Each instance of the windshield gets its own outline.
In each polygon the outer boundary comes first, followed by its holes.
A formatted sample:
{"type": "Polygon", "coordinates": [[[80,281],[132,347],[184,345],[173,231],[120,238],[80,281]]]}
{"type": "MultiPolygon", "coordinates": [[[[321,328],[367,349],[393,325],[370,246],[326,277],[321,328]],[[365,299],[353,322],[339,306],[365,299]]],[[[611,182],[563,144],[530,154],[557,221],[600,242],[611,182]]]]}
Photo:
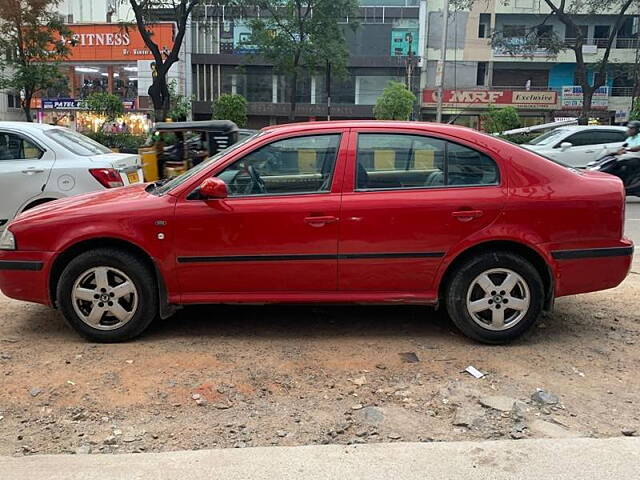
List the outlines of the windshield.
{"type": "Polygon", "coordinates": [[[161,195],[168,192],[178,186],[181,185],[202,171],[218,161],[223,157],[237,149],[252,140],[263,134],[263,132],[259,132],[244,139],[219,152],[181,175],[176,177],[157,187],[153,192],[154,194],[161,195]]]}
{"type": "Polygon", "coordinates": [[[525,144],[530,145],[548,145],[560,139],[560,138],[569,131],[566,129],[562,129],[558,129],[552,130],[532,139],[525,144]]]}
{"type": "Polygon", "coordinates": [[[91,139],[74,131],[67,129],[57,128],[59,129],[51,129],[44,131],[45,135],[52,139],[61,146],[66,149],[77,155],[83,156],[100,155],[110,153],[112,153],[110,149],[91,139]]]}

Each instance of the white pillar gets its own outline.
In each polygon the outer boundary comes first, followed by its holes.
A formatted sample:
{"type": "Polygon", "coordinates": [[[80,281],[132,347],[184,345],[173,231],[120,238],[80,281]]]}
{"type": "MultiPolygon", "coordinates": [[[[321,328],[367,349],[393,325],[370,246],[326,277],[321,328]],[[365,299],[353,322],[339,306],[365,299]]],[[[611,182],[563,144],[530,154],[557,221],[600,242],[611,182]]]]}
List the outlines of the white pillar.
{"type": "Polygon", "coordinates": [[[310,95],[310,103],[312,104],[316,104],[316,77],[312,75],[311,79],[311,83],[310,88],[311,88],[310,95]]]}
{"type": "Polygon", "coordinates": [[[278,103],[278,75],[274,74],[272,74],[272,103],[278,103]]]}

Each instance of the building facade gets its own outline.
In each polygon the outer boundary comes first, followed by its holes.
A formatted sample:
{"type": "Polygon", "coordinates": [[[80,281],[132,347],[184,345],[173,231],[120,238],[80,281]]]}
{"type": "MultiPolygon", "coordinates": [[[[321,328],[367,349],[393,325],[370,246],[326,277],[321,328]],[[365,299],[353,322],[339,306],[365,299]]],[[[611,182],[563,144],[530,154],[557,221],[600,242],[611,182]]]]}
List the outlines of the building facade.
{"type": "MultiPolygon", "coordinates": [[[[231,9],[210,5],[195,10],[186,48],[190,73],[187,77],[188,87],[194,98],[193,114],[195,119],[210,119],[212,102],[221,94],[234,93],[243,95],[248,100],[249,126],[256,128],[271,124],[288,121],[290,106],[288,102],[289,79],[279,73],[267,62],[258,58],[243,40],[251,33],[247,20],[231,9]]],[[[373,105],[390,80],[407,82],[409,50],[414,58],[418,57],[420,26],[419,0],[393,0],[371,1],[361,1],[358,20],[360,25],[354,32],[344,24],[345,36],[349,50],[348,73],[345,78],[331,77],[331,119],[373,118],[373,105]]],[[[298,78],[296,116],[298,121],[327,119],[327,77],[324,71],[313,75],[304,75],[298,78]]],[[[411,81],[412,89],[419,95],[419,66],[413,65],[415,73],[411,81]]]]}
{"type": "MultiPolygon", "coordinates": [[[[490,104],[516,106],[525,124],[534,124],[555,119],[578,116],[582,103],[581,88],[577,86],[575,54],[572,50],[564,50],[553,57],[543,48],[525,55],[513,55],[503,49],[493,48],[490,43],[491,32],[499,32],[511,42],[525,42],[524,37],[535,28],[540,39],[553,35],[569,44],[575,42],[576,32],[571,32],[554,16],[548,17],[550,12],[541,0],[516,0],[509,2],[490,0],[476,3],[469,11],[450,11],[444,81],[444,120],[479,128],[482,115],[490,104]]],[[[629,11],[613,43],[606,85],[595,94],[591,115],[604,123],[625,121],[631,107],[633,92],[638,83],[631,73],[640,58],[639,20],[640,4],[636,4],[629,11]]],[[[437,63],[441,56],[443,0],[428,0],[427,4],[426,39],[423,78],[422,119],[433,120],[436,114],[435,77],[437,63]]],[[[594,64],[602,57],[606,41],[616,21],[615,12],[601,15],[578,15],[574,17],[586,41],[582,51],[586,62],[594,64]]]]}

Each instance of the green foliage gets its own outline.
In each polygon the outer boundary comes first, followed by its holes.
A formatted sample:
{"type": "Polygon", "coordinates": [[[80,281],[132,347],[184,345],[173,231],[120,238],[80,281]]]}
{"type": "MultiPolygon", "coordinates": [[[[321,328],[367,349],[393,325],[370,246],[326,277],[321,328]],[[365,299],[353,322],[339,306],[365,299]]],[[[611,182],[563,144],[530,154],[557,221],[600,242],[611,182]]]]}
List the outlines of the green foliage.
{"type": "Polygon", "coordinates": [[[69,44],[66,39],[70,33],[68,27],[61,22],[59,17],[55,12],[59,0],[0,0],[0,49],[3,53],[0,62],[0,89],[8,89],[21,93],[22,105],[27,121],[31,121],[30,106],[31,99],[38,93],[51,88],[58,87],[64,78],[58,70],[57,63],[66,58],[69,53],[69,44]]]}
{"type": "Polygon", "coordinates": [[[517,144],[522,144],[527,143],[534,138],[542,134],[539,132],[533,132],[531,133],[527,133],[517,134],[501,137],[510,142],[517,144]]]}
{"type": "Polygon", "coordinates": [[[247,123],[247,101],[242,95],[224,94],[217,98],[212,104],[213,119],[222,120],[230,120],[240,127],[245,127],[247,123]]]}
{"type": "Polygon", "coordinates": [[[145,144],[146,138],[144,135],[137,135],[120,133],[116,134],[108,134],[101,132],[90,132],[84,134],[110,149],[117,149],[123,153],[137,153],[139,148],[145,144]]]}
{"type": "Polygon", "coordinates": [[[521,124],[517,109],[514,107],[509,107],[497,108],[492,105],[490,105],[486,114],[482,116],[483,128],[488,133],[500,133],[509,130],[519,128],[521,124]]]}
{"type": "Polygon", "coordinates": [[[177,93],[177,82],[173,79],[169,85],[169,89],[171,101],[171,107],[168,113],[168,117],[175,121],[186,121],[192,109],[192,99],[183,95],[177,93]]]}
{"type": "Polygon", "coordinates": [[[632,109],[630,112],[629,120],[640,120],[640,97],[639,97],[635,99],[632,109]]]}
{"type": "Polygon", "coordinates": [[[89,95],[84,101],[84,105],[87,110],[94,113],[105,117],[107,122],[115,120],[116,118],[124,113],[124,107],[122,101],[118,96],[104,92],[97,92],[89,95]]]}
{"type": "Polygon", "coordinates": [[[391,81],[377,100],[373,110],[375,118],[379,120],[409,120],[411,115],[416,97],[413,93],[409,91],[403,83],[391,81]]]}

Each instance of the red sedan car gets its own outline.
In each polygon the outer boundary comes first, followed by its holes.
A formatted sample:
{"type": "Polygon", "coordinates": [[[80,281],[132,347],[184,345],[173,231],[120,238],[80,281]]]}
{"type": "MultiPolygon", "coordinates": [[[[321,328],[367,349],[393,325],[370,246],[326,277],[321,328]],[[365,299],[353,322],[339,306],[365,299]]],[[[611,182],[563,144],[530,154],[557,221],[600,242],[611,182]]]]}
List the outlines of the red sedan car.
{"type": "Polygon", "coordinates": [[[469,337],[488,343],[506,342],[526,332],[557,297],[616,287],[629,272],[634,245],[623,236],[625,198],[622,183],[614,176],[571,169],[501,140],[463,127],[423,123],[354,121],[297,124],[267,128],[167,183],[137,185],[56,201],[24,213],[8,226],[0,242],[0,288],[9,297],[59,307],[70,324],[81,334],[94,341],[119,342],[140,335],[155,317],[167,317],[180,305],[211,303],[368,303],[444,305],[455,324],[469,337]]]}

